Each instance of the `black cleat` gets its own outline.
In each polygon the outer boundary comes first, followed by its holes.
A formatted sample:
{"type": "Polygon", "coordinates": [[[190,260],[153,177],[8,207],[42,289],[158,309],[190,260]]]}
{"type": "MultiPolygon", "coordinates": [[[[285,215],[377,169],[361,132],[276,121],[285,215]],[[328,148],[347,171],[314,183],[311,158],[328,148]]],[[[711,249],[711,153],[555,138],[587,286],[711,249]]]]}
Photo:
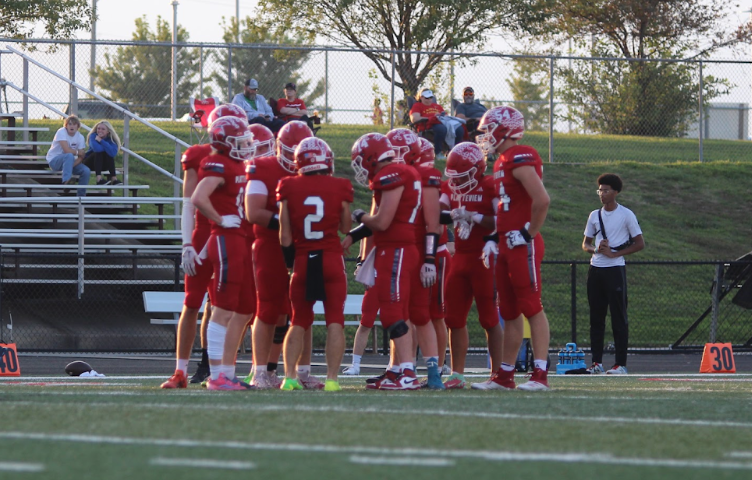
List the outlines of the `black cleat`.
{"type": "Polygon", "coordinates": [[[194,384],[199,384],[201,383],[210,376],[210,370],[208,364],[199,363],[197,369],[195,373],[191,378],[189,383],[194,384]]]}

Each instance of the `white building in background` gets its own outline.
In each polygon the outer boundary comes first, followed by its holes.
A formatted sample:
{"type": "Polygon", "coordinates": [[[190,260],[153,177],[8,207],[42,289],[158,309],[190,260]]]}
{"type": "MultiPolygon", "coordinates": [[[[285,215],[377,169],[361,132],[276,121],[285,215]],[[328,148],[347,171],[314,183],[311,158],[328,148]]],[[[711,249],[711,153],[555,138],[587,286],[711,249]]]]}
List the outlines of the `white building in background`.
{"type": "MultiPolygon", "coordinates": [[[[703,125],[703,138],[710,139],[739,140],[750,140],[749,120],[750,116],[750,105],[747,103],[711,103],[704,113],[702,121],[703,125]]],[[[691,138],[698,138],[698,123],[696,120],[690,127],[687,133],[686,137],[691,138]]]]}

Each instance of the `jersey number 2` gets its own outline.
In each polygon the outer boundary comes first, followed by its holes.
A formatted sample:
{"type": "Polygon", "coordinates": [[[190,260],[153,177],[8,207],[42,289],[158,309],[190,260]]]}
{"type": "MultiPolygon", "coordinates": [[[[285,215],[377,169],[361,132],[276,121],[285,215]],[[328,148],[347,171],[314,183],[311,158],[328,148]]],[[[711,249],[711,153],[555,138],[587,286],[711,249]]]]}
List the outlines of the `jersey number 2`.
{"type": "Polygon", "coordinates": [[[319,240],[323,238],[324,234],[322,231],[314,230],[312,224],[319,222],[323,219],[324,209],[324,203],[321,197],[315,196],[305,198],[304,205],[310,205],[315,206],[316,210],[315,212],[307,215],[304,220],[304,234],[306,239],[311,240],[319,240]]]}

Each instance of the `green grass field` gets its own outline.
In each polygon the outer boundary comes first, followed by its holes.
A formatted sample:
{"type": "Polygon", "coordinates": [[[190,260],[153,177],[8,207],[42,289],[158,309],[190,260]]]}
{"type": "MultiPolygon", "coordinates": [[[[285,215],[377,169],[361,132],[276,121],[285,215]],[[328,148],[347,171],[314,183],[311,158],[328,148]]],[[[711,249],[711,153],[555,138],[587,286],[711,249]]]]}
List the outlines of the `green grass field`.
{"type": "Polygon", "coordinates": [[[663,479],[747,478],[752,472],[752,401],[749,374],[726,377],[663,374],[659,376],[593,377],[553,376],[551,392],[482,392],[470,390],[446,392],[381,392],[364,390],[362,378],[343,380],[343,392],[209,392],[196,388],[167,392],[157,388],[163,377],[109,377],[97,379],[47,377],[0,380],[0,479],[56,480],[257,478],[272,479],[387,479],[490,478],[663,479]]]}

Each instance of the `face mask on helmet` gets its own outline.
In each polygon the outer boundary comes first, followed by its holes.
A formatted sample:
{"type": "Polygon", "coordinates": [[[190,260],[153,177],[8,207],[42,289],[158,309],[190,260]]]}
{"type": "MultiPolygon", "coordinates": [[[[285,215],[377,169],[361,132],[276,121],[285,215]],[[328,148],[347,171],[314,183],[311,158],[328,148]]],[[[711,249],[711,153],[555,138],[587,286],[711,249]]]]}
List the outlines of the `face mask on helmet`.
{"type": "Polygon", "coordinates": [[[302,140],[306,138],[313,137],[313,134],[306,124],[300,121],[291,121],[284,125],[278,134],[277,145],[277,158],[281,166],[290,173],[296,172],[295,159],[295,149],[302,140]]]}
{"type": "Polygon", "coordinates": [[[352,160],[351,165],[354,171],[356,181],[363,186],[368,186],[368,181],[374,176],[377,164],[381,162],[394,159],[395,152],[388,138],[382,134],[374,133],[370,133],[364,135],[357,140],[352,148],[351,156],[352,160]]]}
{"type": "Polygon", "coordinates": [[[465,194],[470,192],[478,185],[477,172],[477,168],[473,167],[468,172],[457,172],[449,169],[445,170],[445,174],[448,178],[448,185],[454,194],[465,194]]]}
{"type": "Polygon", "coordinates": [[[268,156],[273,156],[275,153],[275,137],[271,130],[260,124],[249,125],[248,130],[253,134],[255,151],[254,152],[253,158],[256,158],[268,156]]]}

